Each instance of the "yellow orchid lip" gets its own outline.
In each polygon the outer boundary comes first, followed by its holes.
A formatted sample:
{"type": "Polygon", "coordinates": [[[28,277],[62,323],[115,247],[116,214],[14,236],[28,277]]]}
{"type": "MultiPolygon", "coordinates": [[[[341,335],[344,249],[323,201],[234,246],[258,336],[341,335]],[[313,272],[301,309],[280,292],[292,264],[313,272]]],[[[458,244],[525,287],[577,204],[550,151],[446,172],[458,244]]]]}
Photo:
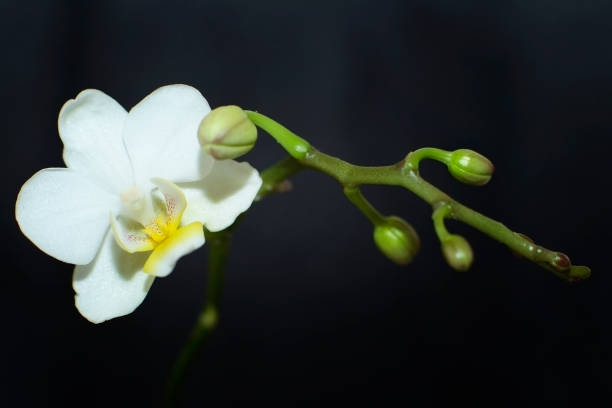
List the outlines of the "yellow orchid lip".
{"type": "Polygon", "coordinates": [[[184,227],[180,228],[170,236],[158,244],[146,261],[143,268],[143,272],[159,277],[167,276],[173,269],[178,259],[183,256],[195,250],[204,244],[203,224],[199,222],[194,222],[184,227]]]}

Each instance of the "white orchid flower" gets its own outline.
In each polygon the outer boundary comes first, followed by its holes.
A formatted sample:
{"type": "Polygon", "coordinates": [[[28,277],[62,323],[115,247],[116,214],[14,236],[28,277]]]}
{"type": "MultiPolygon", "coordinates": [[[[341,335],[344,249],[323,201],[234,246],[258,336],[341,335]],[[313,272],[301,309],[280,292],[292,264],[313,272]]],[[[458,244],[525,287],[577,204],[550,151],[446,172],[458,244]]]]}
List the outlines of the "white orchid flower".
{"type": "Polygon", "coordinates": [[[218,231],[231,225],[239,214],[249,208],[261,184],[260,174],[247,163],[239,163],[232,160],[216,161],[200,148],[197,137],[198,124],[211,111],[208,103],[196,89],[185,85],[169,85],[156,90],[127,112],[112,98],[100,91],[90,89],[83,91],[73,100],[69,100],[60,111],[58,122],[59,133],[64,145],[63,158],[67,168],[49,168],[39,171],[23,185],[16,202],[16,218],[23,233],[41,250],[59,260],[76,265],[73,275],[76,307],[85,318],[96,323],[130,313],[143,301],[155,278],[169,275],[178,259],[204,245],[203,226],[212,231],[218,231]]]}

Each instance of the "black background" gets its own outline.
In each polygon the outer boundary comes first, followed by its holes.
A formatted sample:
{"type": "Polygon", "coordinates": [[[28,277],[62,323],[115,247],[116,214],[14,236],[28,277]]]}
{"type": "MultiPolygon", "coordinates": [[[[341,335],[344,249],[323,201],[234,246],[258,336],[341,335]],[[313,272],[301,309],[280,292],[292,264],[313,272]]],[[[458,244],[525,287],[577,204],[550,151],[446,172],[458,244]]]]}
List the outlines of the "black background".
{"type": "MultiPolygon", "coordinates": [[[[401,215],[415,225],[422,238],[422,251],[412,265],[398,268],[378,253],[372,242],[370,224],[345,199],[333,180],[310,171],[295,176],[294,191],[255,204],[236,234],[226,284],[221,327],[194,366],[184,392],[184,406],[280,405],[325,406],[370,403],[404,406],[608,406],[612,400],[611,315],[609,165],[612,124],[612,5],[607,1],[325,1],[76,2],[1,2],[0,11],[4,198],[2,202],[2,400],[10,406],[154,406],[159,402],[167,373],[201,306],[205,287],[205,249],[183,259],[170,277],[157,281],[143,304],[132,315],[95,326],[73,308],[72,268],[38,251],[19,231],[13,216],[15,198],[22,183],[40,168],[63,166],[55,122],[61,105],[84,88],[101,88],[128,109],[158,86],[182,82],[199,88],[211,105],[236,104],[271,115],[326,152],[363,165],[389,164],[417,147],[473,148],[493,160],[497,172],[489,185],[478,189],[458,184],[436,162],[423,164],[424,176],[465,203],[533,237],[544,246],[566,252],[575,263],[593,267],[591,280],[571,286],[463,225],[453,224],[448,228],[467,237],[477,253],[473,269],[463,274],[452,271],[443,261],[431,224],[429,207],[406,191],[382,186],[363,189],[383,213],[401,215]]],[[[262,133],[257,148],[244,158],[261,170],[283,156],[282,149],[262,133]]]]}

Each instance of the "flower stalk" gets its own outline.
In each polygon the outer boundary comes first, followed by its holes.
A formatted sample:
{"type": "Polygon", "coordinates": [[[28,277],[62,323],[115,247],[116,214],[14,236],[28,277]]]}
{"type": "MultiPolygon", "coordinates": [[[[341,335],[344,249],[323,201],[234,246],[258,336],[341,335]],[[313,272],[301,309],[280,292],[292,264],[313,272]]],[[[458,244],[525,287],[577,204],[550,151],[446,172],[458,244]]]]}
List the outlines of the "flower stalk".
{"type": "Polygon", "coordinates": [[[292,157],[298,160],[303,160],[311,147],[309,143],[282,125],[266,116],[254,111],[245,111],[249,119],[257,126],[268,132],[289,154],[292,157]]]}
{"type": "Polygon", "coordinates": [[[385,223],[385,218],[363,195],[358,187],[350,186],[346,186],[343,190],[345,195],[351,203],[353,203],[370,221],[374,226],[380,225],[385,223]]]}
{"type": "Polygon", "coordinates": [[[185,376],[202,346],[207,342],[218,325],[225,273],[232,237],[232,227],[218,232],[204,231],[209,251],[207,270],[208,275],[205,298],[205,302],[186,343],[174,363],[167,383],[163,407],[172,407],[176,405],[185,376]]]}
{"type": "MultiPolygon", "coordinates": [[[[404,187],[431,205],[434,210],[443,204],[448,209],[444,217],[454,219],[469,225],[505,245],[515,253],[553,272],[556,276],[569,282],[587,279],[590,275],[590,269],[585,266],[572,265],[568,257],[560,252],[547,249],[529,240],[522,234],[514,232],[501,223],[475,211],[455,200],[422,178],[418,170],[418,163],[424,158],[431,158],[444,162],[449,161],[451,153],[436,148],[424,148],[411,153],[398,163],[386,166],[358,166],[319,151],[303,139],[268,117],[256,112],[246,111],[249,118],[259,127],[267,132],[280,143],[287,152],[303,166],[326,174],[337,180],[344,189],[349,188],[347,197],[363,211],[362,207],[367,210],[367,201],[361,200],[354,190],[363,184],[390,185],[404,187]]],[[[373,213],[366,210],[366,216],[370,217],[373,213]]],[[[267,169],[275,172],[279,170],[267,169]]]]}
{"type": "Polygon", "coordinates": [[[271,194],[282,191],[287,189],[288,179],[296,173],[305,168],[302,163],[291,157],[286,157],[274,165],[261,172],[262,184],[254,201],[258,201],[271,194]]]}

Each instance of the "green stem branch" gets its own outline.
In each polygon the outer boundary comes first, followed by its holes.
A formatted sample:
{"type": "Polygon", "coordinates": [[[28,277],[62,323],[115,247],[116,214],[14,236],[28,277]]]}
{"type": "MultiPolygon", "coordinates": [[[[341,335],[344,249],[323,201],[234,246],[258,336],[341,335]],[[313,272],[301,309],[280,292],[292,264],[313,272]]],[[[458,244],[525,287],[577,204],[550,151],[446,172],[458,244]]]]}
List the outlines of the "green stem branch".
{"type": "Polygon", "coordinates": [[[452,209],[447,205],[444,204],[439,206],[433,211],[432,218],[434,224],[434,228],[437,235],[440,241],[443,242],[450,234],[446,228],[444,222],[444,220],[451,211],[452,209]]]}
{"type": "Polygon", "coordinates": [[[414,151],[407,155],[406,160],[406,164],[412,171],[418,172],[420,162],[424,159],[432,159],[447,164],[450,159],[452,152],[451,152],[436,148],[432,148],[426,147],[414,151]]]}
{"type": "Polygon", "coordinates": [[[291,157],[286,157],[286,158],[273,165],[261,172],[262,184],[258,192],[255,200],[258,201],[271,194],[283,190],[283,185],[288,182],[290,177],[304,168],[303,164],[291,157]]]}
{"type": "Polygon", "coordinates": [[[349,200],[371,221],[374,226],[385,224],[385,218],[375,207],[371,205],[363,195],[358,187],[348,186],[344,188],[344,193],[349,200]]]}
{"type": "Polygon", "coordinates": [[[254,124],[267,131],[289,154],[292,157],[299,160],[303,158],[310,148],[310,144],[306,141],[282,125],[266,116],[254,111],[247,111],[245,112],[249,118],[254,124]]]}
{"type": "Polygon", "coordinates": [[[345,190],[349,188],[348,198],[370,218],[373,214],[368,207],[369,203],[360,197],[358,187],[363,184],[394,185],[406,188],[431,205],[434,210],[443,204],[448,207],[447,217],[458,220],[473,227],[510,248],[514,252],[552,271],[559,277],[569,281],[581,280],[590,277],[590,268],[572,265],[567,256],[559,252],[550,250],[535,244],[523,235],[512,231],[503,224],[465,206],[423,179],[418,173],[418,162],[423,158],[432,158],[444,162],[448,152],[439,149],[429,148],[420,149],[407,155],[405,159],[393,165],[370,167],[354,165],[338,158],[320,152],[303,139],[268,117],[258,113],[247,111],[247,114],[255,124],[272,135],[288,152],[296,160],[303,166],[325,173],[337,180],[345,190]]]}

